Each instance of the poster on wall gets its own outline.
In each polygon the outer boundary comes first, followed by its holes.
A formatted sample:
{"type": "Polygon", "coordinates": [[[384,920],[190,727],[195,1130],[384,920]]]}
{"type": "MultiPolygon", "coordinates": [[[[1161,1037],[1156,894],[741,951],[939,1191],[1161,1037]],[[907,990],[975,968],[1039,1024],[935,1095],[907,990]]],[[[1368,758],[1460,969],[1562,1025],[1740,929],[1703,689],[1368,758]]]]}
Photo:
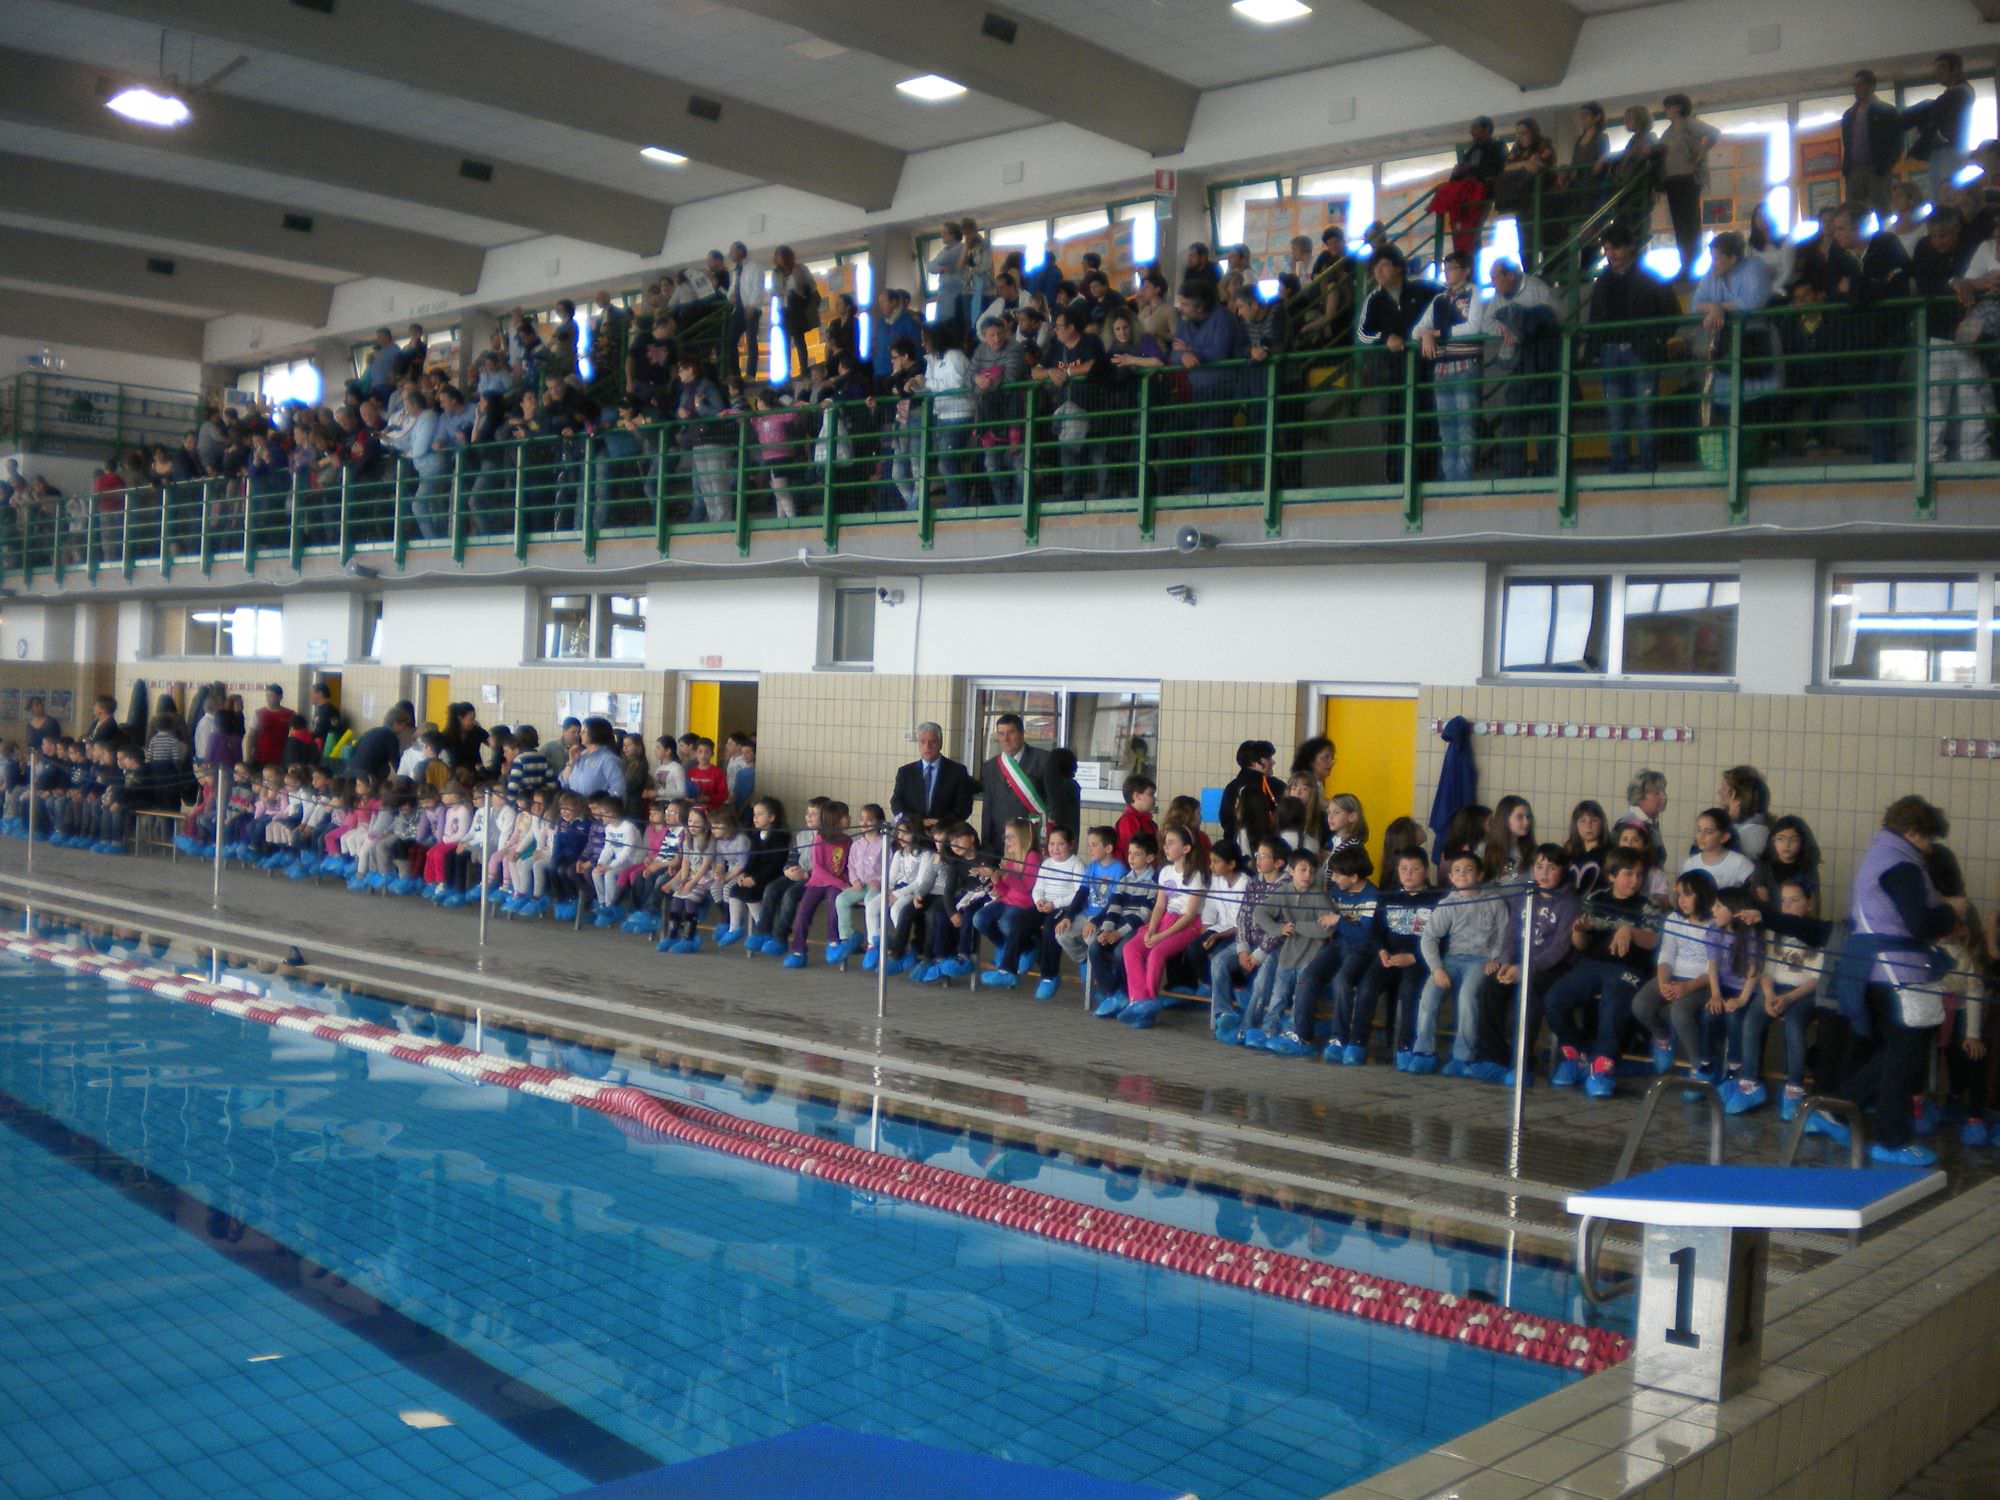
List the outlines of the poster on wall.
{"type": "Polygon", "coordinates": [[[1258,280],[1274,279],[1291,269],[1290,240],[1301,235],[1311,242],[1313,256],[1319,254],[1321,234],[1332,225],[1347,228],[1348,200],[1343,197],[1314,196],[1258,200],[1245,205],[1244,243],[1249,252],[1254,274],[1258,280]]]}
{"type": "Polygon", "coordinates": [[[636,733],[642,732],[645,694],[573,690],[559,690],[556,694],[556,714],[559,721],[573,717],[581,720],[593,717],[604,717],[618,730],[636,733]]]}
{"type": "Polygon", "coordinates": [[[72,721],[74,705],[72,691],[65,689],[50,689],[43,695],[47,713],[59,722],[68,723],[72,721]]]}
{"type": "Polygon", "coordinates": [[[0,723],[10,724],[23,720],[24,696],[21,689],[0,689],[0,723]]]}
{"type": "Polygon", "coordinates": [[[1112,288],[1125,288],[1133,284],[1137,268],[1134,261],[1134,222],[1126,220],[1113,223],[1101,230],[1071,237],[1059,242],[1056,259],[1064,278],[1080,281],[1085,269],[1083,257],[1087,252],[1101,256],[1102,268],[1112,288]]]}

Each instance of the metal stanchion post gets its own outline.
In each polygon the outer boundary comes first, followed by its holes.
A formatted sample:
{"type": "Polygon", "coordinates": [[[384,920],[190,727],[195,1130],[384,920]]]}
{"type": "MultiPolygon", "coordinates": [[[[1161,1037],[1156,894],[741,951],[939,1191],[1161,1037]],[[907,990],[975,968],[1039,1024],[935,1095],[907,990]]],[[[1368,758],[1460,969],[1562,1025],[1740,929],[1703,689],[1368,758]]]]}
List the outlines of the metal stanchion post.
{"type": "MultiPolygon", "coordinates": [[[[881,889],[878,898],[880,902],[876,960],[877,986],[877,1021],[886,1019],[887,944],[890,909],[888,897],[890,864],[893,857],[892,822],[884,819],[882,827],[881,889]]],[[[866,916],[864,903],[863,933],[866,937],[866,916]]]]}
{"type": "Polygon", "coordinates": [[[214,770],[214,790],[215,834],[212,894],[212,909],[221,909],[221,889],[224,860],[224,839],[227,811],[227,785],[224,768],[218,765],[214,770]]]}
{"type": "Polygon", "coordinates": [[[490,786],[486,789],[484,813],[481,825],[480,852],[480,905],[478,943],[482,951],[486,943],[489,903],[488,874],[490,855],[491,821],[493,816],[493,794],[490,786]]]}
{"type": "Polygon", "coordinates": [[[474,1052],[483,1052],[483,1008],[475,1008],[474,1052]]]}
{"type": "Polygon", "coordinates": [[[38,811],[39,795],[38,790],[40,758],[39,752],[31,749],[30,756],[30,773],[28,799],[29,810],[26,867],[27,873],[32,875],[33,871],[35,846],[38,835],[38,811]]]}
{"type": "Polygon", "coordinates": [[[1523,900],[1520,940],[1521,944],[1516,1005],[1517,1009],[1513,1067],[1514,1073],[1511,1106],[1510,1168],[1513,1175],[1519,1175],[1520,1139],[1523,1127],[1525,1090],[1527,1086],[1531,1039],[1528,1034],[1532,978],[1532,946],[1535,892],[1532,886],[1523,900]]]}

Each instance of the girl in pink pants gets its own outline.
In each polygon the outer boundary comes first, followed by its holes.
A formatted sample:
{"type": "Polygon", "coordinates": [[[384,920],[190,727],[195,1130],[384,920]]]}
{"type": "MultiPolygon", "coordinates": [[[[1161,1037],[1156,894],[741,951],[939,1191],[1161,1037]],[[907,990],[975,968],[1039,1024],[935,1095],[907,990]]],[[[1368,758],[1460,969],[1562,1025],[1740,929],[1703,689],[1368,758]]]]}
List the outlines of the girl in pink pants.
{"type": "Polygon", "coordinates": [[[1207,880],[1192,833],[1171,823],[1161,832],[1162,860],[1159,875],[1159,894],[1146,925],[1127,942],[1122,953],[1127,982],[1127,1004],[1118,1019],[1140,1028],[1151,1026],[1160,1008],[1159,994],[1167,962],[1200,938],[1207,880]]]}

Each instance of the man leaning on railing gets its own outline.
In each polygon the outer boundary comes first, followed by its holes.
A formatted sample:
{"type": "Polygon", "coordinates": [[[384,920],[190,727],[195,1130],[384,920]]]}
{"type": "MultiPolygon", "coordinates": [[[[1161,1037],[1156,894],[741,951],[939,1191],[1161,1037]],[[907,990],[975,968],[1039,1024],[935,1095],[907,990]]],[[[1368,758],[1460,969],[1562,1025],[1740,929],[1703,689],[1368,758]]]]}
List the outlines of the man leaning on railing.
{"type": "Polygon", "coordinates": [[[1634,471],[1632,434],[1637,433],[1637,471],[1650,472],[1657,468],[1657,448],[1652,434],[1659,365],[1664,358],[1671,320],[1681,316],[1681,307],[1668,286],[1639,261],[1636,237],[1624,223],[1612,223],[1601,238],[1607,262],[1592,286],[1586,321],[1599,331],[1592,340],[1595,364],[1600,368],[1611,474],[1626,474],[1634,471]]]}

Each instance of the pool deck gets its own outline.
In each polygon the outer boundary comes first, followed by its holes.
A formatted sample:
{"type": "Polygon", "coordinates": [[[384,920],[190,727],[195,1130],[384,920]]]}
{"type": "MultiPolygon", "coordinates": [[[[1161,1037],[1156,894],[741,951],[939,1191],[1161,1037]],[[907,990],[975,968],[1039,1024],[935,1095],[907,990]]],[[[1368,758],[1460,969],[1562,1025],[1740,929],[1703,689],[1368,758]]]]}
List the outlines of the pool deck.
{"type": "MultiPolygon", "coordinates": [[[[683,1062],[699,1060],[839,1093],[860,1104],[880,1089],[889,1109],[1089,1151],[1109,1160],[1211,1177],[1286,1201],[1319,1204],[1420,1224],[1429,1219],[1558,1243],[1569,1233],[1562,1193],[1608,1181],[1638,1106],[1636,1081],[1608,1102],[1538,1086],[1529,1092],[1515,1170],[1508,1090],[1467,1080],[1413,1079],[1383,1064],[1350,1069],[1219,1046],[1206,1033],[1206,1009],[1172,1009],[1147,1033],[1087,1016],[1073,976],[1054,1001],[1037,1005],[1028,986],[1006,991],[888,981],[886,1019],[878,1022],[876,977],[820,965],[794,972],[737,950],[666,958],[643,939],[617,932],[491,919],[483,960],[477,946],[477,908],[441,913],[420,900],[349,894],[338,882],[300,882],[229,868],[220,912],[211,908],[208,866],[38,847],[33,879],[25,878],[21,843],[0,844],[0,891],[19,899],[45,898],[114,923],[207,939],[245,960],[277,959],[295,942],[317,975],[419,1002],[480,1008],[487,1018],[566,1028],[683,1062]]],[[[1706,1110],[1672,1095],[1663,1103],[1636,1167],[1705,1156],[1706,1110]]],[[[1774,1108],[1725,1122],[1727,1161],[1772,1162],[1782,1139],[1774,1108]]],[[[1964,1151],[1948,1132],[1935,1139],[1955,1193],[2000,1174],[2000,1150],[1964,1151]]],[[[1800,1239],[1794,1265],[1811,1264],[1840,1245],[1824,1236],[1820,1254],[1800,1239]]],[[[1835,1160],[1827,1143],[1811,1140],[1804,1159],[1835,1160]]]]}

